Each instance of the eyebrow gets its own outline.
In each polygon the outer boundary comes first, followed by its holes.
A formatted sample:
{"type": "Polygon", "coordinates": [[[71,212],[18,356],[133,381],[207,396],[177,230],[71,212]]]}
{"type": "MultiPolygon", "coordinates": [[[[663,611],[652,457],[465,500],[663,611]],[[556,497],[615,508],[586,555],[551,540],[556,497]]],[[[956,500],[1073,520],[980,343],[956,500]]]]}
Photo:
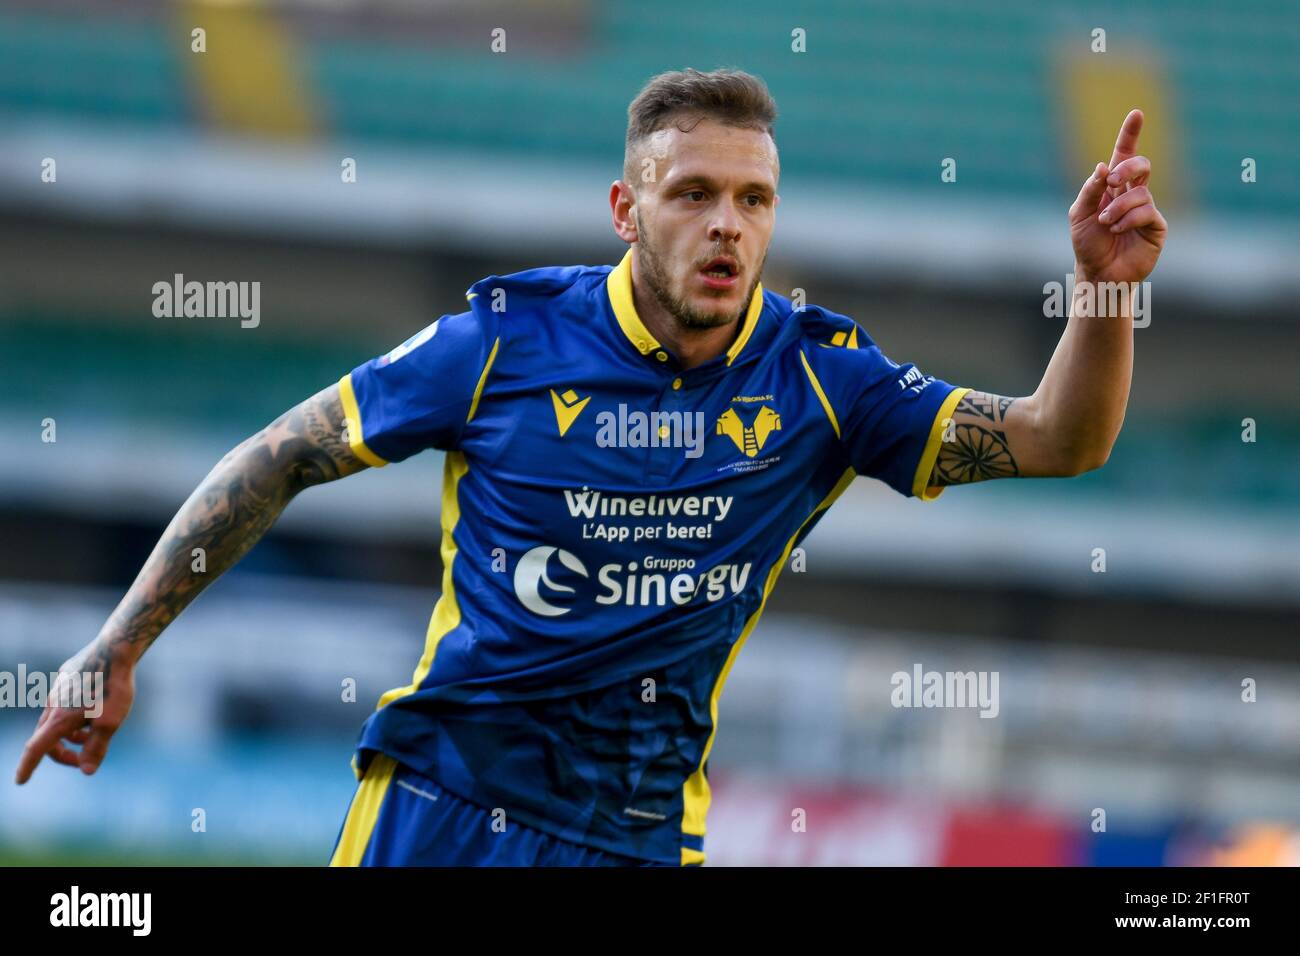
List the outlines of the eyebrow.
{"type": "MultiPolygon", "coordinates": [[[[664,185],[674,190],[681,189],[691,185],[703,186],[713,191],[718,191],[718,182],[707,174],[700,173],[683,175],[675,182],[670,181],[664,185]]],[[[764,182],[753,180],[741,185],[741,191],[750,192],[756,192],[771,195],[775,193],[774,186],[764,182]]]]}

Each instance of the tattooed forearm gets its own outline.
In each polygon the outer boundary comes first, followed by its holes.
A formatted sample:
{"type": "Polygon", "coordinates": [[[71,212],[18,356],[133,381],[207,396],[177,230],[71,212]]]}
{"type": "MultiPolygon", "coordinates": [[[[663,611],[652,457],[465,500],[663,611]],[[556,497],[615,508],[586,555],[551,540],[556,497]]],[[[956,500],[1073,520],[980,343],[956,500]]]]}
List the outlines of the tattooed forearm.
{"type": "Polygon", "coordinates": [[[933,488],[1000,478],[1019,477],[1020,470],[1008,444],[1005,423],[1008,411],[1016,399],[993,395],[985,392],[971,391],[964,395],[953,414],[951,423],[946,429],[929,483],[933,488]]]}
{"type": "Polygon", "coordinates": [[[92,653],[103,669],[124,653],[133,662],[204,588],[241,559],[267,531],[293,497],[304,488],[349,475],[366,467],[351,451],[343,437],[344,418],[337,386],[331,386],[289,411],[223,457],[175,515],[131,587],[102,630],[92,653]]]}

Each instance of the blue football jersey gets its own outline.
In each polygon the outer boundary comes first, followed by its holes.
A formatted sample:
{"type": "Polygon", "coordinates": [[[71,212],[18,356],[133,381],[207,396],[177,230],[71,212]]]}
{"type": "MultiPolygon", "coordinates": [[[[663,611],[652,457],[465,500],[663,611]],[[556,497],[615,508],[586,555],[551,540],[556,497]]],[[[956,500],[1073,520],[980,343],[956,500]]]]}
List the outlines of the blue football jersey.
{"type": "Polygon", "coordinates": [[[707,773],[723,685],[788,556],[857,474],[878,478],[906,496],[938,497],[925,485],[938,453],[944,423],[965,391],[887,358],[852,319],[757,288],[731,348],[715,359],[688,370],[651,335],[634,310],[630,251],[619,265],[544,268],[482,279],[469,289],[467,311],[443,316],[397,348],[352,370],[339,382],[353,451],[373,467],[403,460],[427,448],[446,451],[441,515],[443,583],[411,684],[385,693],[359,735],[356,769],[380,751],[437,781],[451,793],[561,838],[614,853],[663,862],[700,863],[710,794],[707,773]]]}

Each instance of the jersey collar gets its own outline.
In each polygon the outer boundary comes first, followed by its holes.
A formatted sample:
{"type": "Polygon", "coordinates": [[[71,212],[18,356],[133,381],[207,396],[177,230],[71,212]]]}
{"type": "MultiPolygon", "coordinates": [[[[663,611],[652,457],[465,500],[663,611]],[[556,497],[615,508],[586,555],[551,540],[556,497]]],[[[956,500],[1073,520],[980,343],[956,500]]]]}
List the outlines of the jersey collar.
{"type": "MultiPolygon", "coordinates": [[[[608,296],[616,319],[622,331],[631,343],[644,357],[661,348],[660,344],[644,325],[635,308],[632,291],[632,260],[633,250],[629,249],[620,263],[608,274],[607,283],[608,296]]],[[[762,310],[763,300],[763,288],[760,281],[756,286],[738,336],[726,353],[726,364],[730,365],[739,355],[753,334],[762,310]]]]}

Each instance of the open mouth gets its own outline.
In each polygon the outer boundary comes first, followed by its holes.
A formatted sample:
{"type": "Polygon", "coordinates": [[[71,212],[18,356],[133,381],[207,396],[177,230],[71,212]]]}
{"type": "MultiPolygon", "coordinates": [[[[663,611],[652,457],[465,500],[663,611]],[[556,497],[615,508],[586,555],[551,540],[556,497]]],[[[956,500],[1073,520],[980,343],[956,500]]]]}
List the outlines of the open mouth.
{"type": "Polygon", "coordinates": [[[717,257],[708,262],[700,271],[702,276],[714,282],[728,284],[735,279],[739,272],[738,262],[729,257],[717,257]]]}

